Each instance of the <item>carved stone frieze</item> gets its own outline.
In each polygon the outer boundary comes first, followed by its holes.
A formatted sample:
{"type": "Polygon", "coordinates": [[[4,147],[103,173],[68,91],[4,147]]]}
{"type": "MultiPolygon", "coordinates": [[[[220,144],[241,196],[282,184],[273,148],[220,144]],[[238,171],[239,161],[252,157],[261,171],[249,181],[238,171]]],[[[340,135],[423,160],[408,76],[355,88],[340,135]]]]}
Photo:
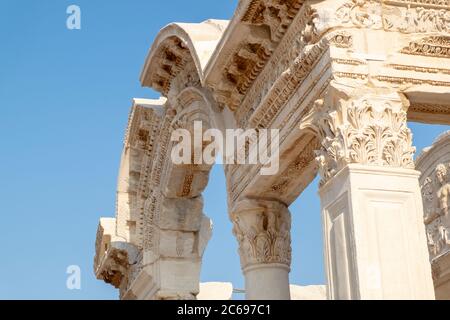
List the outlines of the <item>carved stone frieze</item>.
{"type": "MultiPolygon", "coordinates": [[[[298,130],[298,125],[307,114],[310,113],[313,108],[313,103],[309,101],[314,101],[323,96],[330,83],[331,79],[325,77],[322,83],[317,88],[315,83],[310,83],[302,94],[300,99],[295,101],[294,106],[280,125],[281,130],[280,135],[280,145],[283,145],[288,138],[289,135],[298,130]]],[[[257,175],[261,167],[257,165],[250,168],[239,166],[231,166],[230,168],[226,167],[226,174],[229,179],[229,198],[231,203],[235,203],[243,194],[245,190],[249,188],[253,178],[257,175]]],[[[323,70],[318,74],[320,79],[326,72],[329,66],[330,65],[325,65],[323,70]]],[[[284,199],[282,192],[279,192],[276,198],[282,197],[284,199]]],[[[308,155],[309,145],[305,153],[308,155]]],[[[282,201],[289,203],[288,199],[282,201]]],[[[283,182],[284,187],[288,185],[283,182]]],[[[300,175],[304,173],[296,172],[300,175]]],[[[275,189],[277,189],[275,184],[275,189]]]]}
{"type": "Polygon", "coordinates": [[[382,7],[380,2],[376,0],[353,0],[345,3],[337,9],[336,13],[336,17],[340,23],[344,24],[348,24],[360,27],[375,28],[381,28],[383,24],[382,23],[382,7]]]}
{"type": "Polygon", "coordinates": [[[286,191],[286,189],[292,181],[296,179],[314,160],[314,152],[318,147],[316,140],[312,140],[303,150],[301,154],[294,159],[294,160],[281,175],[281,182],[271,185],[271,191],[281,194],[286,191]]]}
{"type": "MultiPolygon", "coordinates": [[[[128,220],[128,223],[133,229],[130,234],[132,243],[139,248],[143,247],[143,231],[144,203],[150,194],[149,185],[150,173],[155,155],[157,144],[155,140],[160,126],[162,110],[154,108],[148,106],[149,101],[136,99],[133,107],[131,111],[125,141],[125,149],[131,148],[133,157],[130,159],[137,164],[131,164],[131,173],[127,179],[134,188],[128,190],[132,196],[128,203],[131,215],[128,220]]],[[[120,203],[117,203],[117,212],[121,209],[120,203]]],[[[160,103],[164,103],[163,99],[160,103]]]]}
{"type": "Polygon", "coordinates": [[[384,25],[386,30],[391,31],[398,31],[408,33],[433,32],[449,32],[450,28],[450,7],[448,6],[444,9],[427,8],[422,6],[414,7],[409,6],[407,7],[395,8],[393,7],[388,9],[384,16],[384,25]]]}
{"type": "Polygon", "coordinates": [[[311,46],[295,59],[287,72],[283,73],[276,81],[273,85],[270,91],[264,98],[260,105],[251,116],[249,120],[250,127],[261,128],[270,128],[272,122],[281,110],[283,106],[297,88],[308,75],[315,66],[325,51],[331,46],[335,46],[348,48],[351,46],[352,36],[345,32],[337,32],[331,34],[316,44],[311,46]]]}
{"type": "Polygon", "coordinates": [[[405,54],[414,55],[428,56],[433,57],[437,57],[450,58],[450,37],[442,36],[432,36],[416,41],[410,42],[409,46],[404,48],[401,52],[405,54]]]}
{"type": "Polygon", "coordinates": [[[161,196],[161,191],[160,187],[162,179],[162,174],[168,155],[168,147],[170,143],[170,138],[173,120],[176,114],[172,106],[166,105],[167,110],[158,133],[158,146],[153,165],[150,171],[150,190],[152,190],[151,195],[144,201],[143,220],[144,228],[143,247],[144,251],[157,251],[155,241],[157,241],[155,230],[155,224],[159,219],[159,207],[161,196]]]}
{"type": "Polygon", "coordinates": [[[442,68],[423,67],[399,64],[393,64],[388,66],[391,67],[396,70],[407,71],[412,71],[420,73],[429,73],[436,74],[440,73],[443,74],[450,75],[450,69],[442,68]]]}
{"type": "Polygon", "coordinates": [[[410,77],[388,76],[383,75],[381,76],[375,76],[374,79],[379,80],[377,81],[388,83],[399,86],[406,85],[426,85],[442,87],[449,87],[450,85],[450,81],[443,81],[431,79],[418,78],[410,77]]]}
{"type": "Polygon", "coordinates": [[[443,9],[448,9],[450,6],[450,1],[448,0],[385,0],[384,2],[387,4],[400,6],[409,7],[422,7],[426,8],[443,9]]]}
{"type": "Polygon", "coordinates": [[[437,1],[386,1],[386,3],[376,0],[352,0],[346,2],[336,10],[335,18],[337,19],[337,24],[348,27],[353,26],[363,28],[377,29],[389,31],[395,31],[407,33],[432,32],[448,32],[450,29],[450,7],[447,2],[437,1]],[[421,5],[411,5],[411,2],[421,5]]]}

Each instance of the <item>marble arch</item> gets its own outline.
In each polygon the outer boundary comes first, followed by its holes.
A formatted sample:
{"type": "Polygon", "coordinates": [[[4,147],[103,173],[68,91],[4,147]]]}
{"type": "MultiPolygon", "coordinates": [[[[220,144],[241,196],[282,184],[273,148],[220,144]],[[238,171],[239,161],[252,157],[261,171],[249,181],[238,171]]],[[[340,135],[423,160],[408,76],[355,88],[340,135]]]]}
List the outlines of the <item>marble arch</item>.
{"type": "Polygon", "coordinates": [[[225,165],[229,212],[234,227],[233,232],[237,239],[248,299],[290,299],[288,276],[291,258],[289,206],[319,173],[321,180],[319,195],[321,200],[328,299],[435,299],[435,294],[423,220],[423,203],[408,121],[450,124],[450,70],[447,66],[450,58],[450,4],[447,0],[241,0],[231,21],[210,20],[197,24],[173,24],[162,29],[151,48],[141,76],[141,83],[160,92],[164,99],[157,101],[135,101],[133,109],[140,108],[152,114],[148,124],[136,113],[132,113],[129,131],[134,140],[144,136],[145,152],[124,151],[124,167],[140,166],[141,170],[131,171],[128,183],[119,186],[118,198],[133,199],[116,211],[116,219],[102,219],[98,230],[95,268],[97,277],[120,287],[123,299],[194,299],[198,292],[198,279],[202,253],[210,234],[210,223],[202,212],[201,193],[207,184],[209,167],[172,166],[167,155],[170,149],[169,134],[175,127],[187,127],[195,118],[220,129],[278,129],[280,133],[280,170],[275,176],[259,176],[260,165],[225,165]]]}

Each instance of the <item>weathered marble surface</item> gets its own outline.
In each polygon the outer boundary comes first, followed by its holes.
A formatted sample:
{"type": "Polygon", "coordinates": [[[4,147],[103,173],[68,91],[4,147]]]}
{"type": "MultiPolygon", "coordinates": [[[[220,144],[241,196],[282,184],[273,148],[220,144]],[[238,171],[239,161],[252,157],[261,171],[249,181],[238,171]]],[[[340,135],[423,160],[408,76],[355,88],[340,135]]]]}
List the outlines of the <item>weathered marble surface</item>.
{"type": "MultiPolygon", "coordinates": [[[[119,287],[122,299],[195,299],[199,291],[199,277],[203,252],[211,235],[212,223],[203,213],[202,193],[207,184],[211,165],[175,165],[170,161],[171,133],[176,129],[192,130],[193,121],[202,121],[204,128],[231,129],[277,129],[280,135],[280,171],[272,176],[259,175],[262,165],[224,165],[229,211],[239,246],[242,268],[246,278],[247,298],[289,299],[291,295],[288,279],[290,268],[290,213],[287,208],[319,174],[322,180],[320,191],[324,231],[328,297],[332,299],[435,299],[423,220],[423,203],[419,181],[419,172],[414,170],[412,137],[407,121],[450,124],[450,70],[447,66],[450,55],[450,3],[442,0],[391,0],[382,2],[373,0],[241,0],[231,21],[210,20],[197,24],[171,24],[161,30],[151,47],[141,75],[141,84],[159,91],[163,98],[156,100],[134,99],[119,174],[116,217],[107,227],[104,221],[98,234],[95,270],[98,277],[119,287]],[[116,238],[128,245],[108,250],[116,238]]],[[[437,214],[446,217],[447,181],[441,167],[438,175],[429,173],[425,176],[440,180],[436,194],[438,210],[429,213],[426,199],[425,214],[433,225],[437,214]]],[[[427,232],[432,256],[447,251],[445,221],[436,224],[438,232],[427,232]]]]}
{"type": "Polygon", "coordinates": [[[450,199],[450,131],[444,133],[429,147],[425,149],[417,159],[417,169],[422,172],[420,179],[423,200],[424,212],[424,220],[426,227],[428,246],[433,273],[433,277],[436,293],[436,298],[450,300],[450,213],[449,211],[450,199]]]}

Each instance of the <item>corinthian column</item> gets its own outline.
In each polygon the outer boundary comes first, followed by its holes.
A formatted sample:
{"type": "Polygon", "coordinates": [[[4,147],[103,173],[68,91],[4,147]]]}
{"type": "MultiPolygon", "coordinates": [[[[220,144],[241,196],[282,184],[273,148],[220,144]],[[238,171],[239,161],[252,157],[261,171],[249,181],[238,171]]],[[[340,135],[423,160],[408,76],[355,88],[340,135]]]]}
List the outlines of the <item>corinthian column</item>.
{"type": "Polygon", "coordinates": [[[401,95],[388,89],[354,88],[333,83],[324,100],[317,101],[309,123],[316,129],[322,146],[317,155],[322,179],[320,188],[323,222],[326,264],[329,291],[328,296],[332,299],[434,299],[434,293],[424,225],[422,201],[418,178],[420,173],[414,170],[412,139],[411,131],[407,126],[407,109],[410,103],[401,95]]]}
{"type": "Polygon", "coordinates": [[[245,275],[246,299],[251,300],[290,300],[289,277],[291,258],[291,240],[290,236],[291,218],[287,207],[280,202],[263,200],[244,200],[237,204],[231,214],[231,218],[234,225],[233,232],[239,243],[239,250],[242,269],[245,275]]]}

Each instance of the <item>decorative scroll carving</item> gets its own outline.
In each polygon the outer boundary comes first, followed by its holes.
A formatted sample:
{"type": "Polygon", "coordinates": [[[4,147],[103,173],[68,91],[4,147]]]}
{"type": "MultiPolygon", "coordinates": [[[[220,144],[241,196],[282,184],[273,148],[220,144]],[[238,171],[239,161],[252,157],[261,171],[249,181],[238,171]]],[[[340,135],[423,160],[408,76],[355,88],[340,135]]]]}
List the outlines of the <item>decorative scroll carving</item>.
{"type": "Polygon", "coordinates": [[[231,216],[232,221],[234,225],[233,232],[239,243],[239,251],[241,258],[241,265],[243,269],[250,267],[256,264],[278,263],[290,266],[291,258],[291,239],[290,235],[291,221],[290,213],[285,205],[275,201],[253,200],[245,200],[239,204],[238,209],[234,210],[231,216]]]}
{"type": "Polygon", "coordinates": [[[348,164],[355,163],[383,166],[414,168],[413,156],[416,149],[412,145],[412,135],[410,130],[407,126],[407,110],[409,103],[395,96],[384,93],[371,93],[363,89],[357,90],[350,95],[337,94],[334,87],[329,91],[327,100],[317,100],[312,113],[301,126],[306,127],[314,127],[321,140],[322,148],[317,153],[317,159],[322,179],[322,185],[348,164]]]}
{"type": "Polygon", "coordinates": [[[336,10],[336,16],[342,24],[352,24],[359,27],[378,28],[382,28],[382,7],[379,1],[375,0],[353,0],[346,3],[336,10]]]}
{"type": "Polygon", "coordinates": [[[350,48],[352,45],[353,38],[352,37],[349,33],[342,31],[338,31],[340,32],[333,33],[331,37],[329,38],[329,42],[330,44],[340,48],[350,48]]]}
{"type": "Polygon", "coordinates": [[[450,6],[450,1],[448,0],[384,0],[384,3],[393,5],[397,5],[407,7],[423,7],[427,8],[444,9],[448,9],[450,6]]]}
{"type": "Polygon", "coordinates": [[[450,58],[450,37],[438,36],[431,36],[433,37],[428,37],[420,40],[411,42],[408,47],[404,48],[401,52],[406,54],[413,55],[418,55],[436,57],[450,58]]]}

